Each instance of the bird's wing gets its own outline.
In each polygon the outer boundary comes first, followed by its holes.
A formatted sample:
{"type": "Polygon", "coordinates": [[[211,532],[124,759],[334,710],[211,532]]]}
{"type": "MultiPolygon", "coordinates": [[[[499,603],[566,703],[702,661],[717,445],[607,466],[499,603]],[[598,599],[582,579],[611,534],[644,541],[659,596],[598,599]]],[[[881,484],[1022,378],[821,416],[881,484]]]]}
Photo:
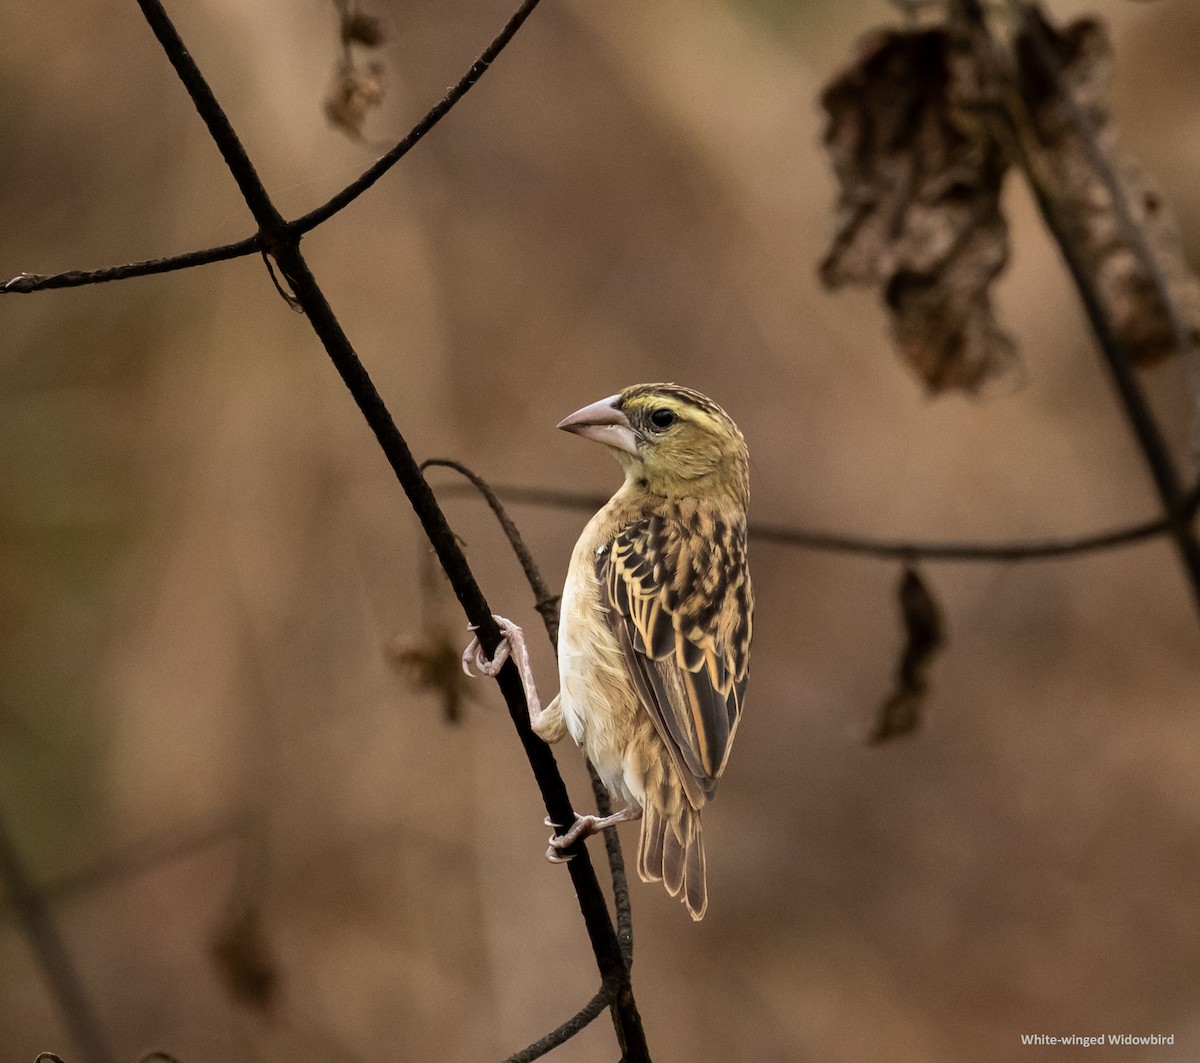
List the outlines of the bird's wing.
{"type": "Polygon", "coordinates": [[[693,806],[700,807],[722,773],[739,719],[747,675],[753,603],[746,560],[744,525],[714,520],[706,522],[702,535],[675,521],[656,516],[622,527],[596,563],[610,624],[622,647],[632,683],[670,753],[693,806]]]}

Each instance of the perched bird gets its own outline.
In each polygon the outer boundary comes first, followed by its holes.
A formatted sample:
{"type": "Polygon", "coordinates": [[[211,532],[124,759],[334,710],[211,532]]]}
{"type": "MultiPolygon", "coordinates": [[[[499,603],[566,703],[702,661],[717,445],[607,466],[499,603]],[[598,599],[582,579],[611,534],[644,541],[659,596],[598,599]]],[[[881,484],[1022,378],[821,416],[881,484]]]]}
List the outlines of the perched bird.
{"type": "Polygon", "coordinates": [[[613,797],[627,806],[609,817],[579,816],[567,831],[551,838],[550,859],[578,840],[620,821],[642,819],[637,868],[642,881],[663,881],[671,895],[680,896],[695,921],[703,918],[707,905],[706,869],[700,817],[725,767],[741,713],[752,632],[753,599],[746,554],[746,513],[749,491],[748,452],[740,430],[718,405],[692,389],[663,383],[637,385],[571,413],[557,427],[607,445],[625,470],[624,484],[587,525],[573,552],[562,597],[559,639],[560,694],[542,710],[538,705],[519,628],[499,618],[507,639],[493,661],[484,661],[475,643],[463,657],[493,674],[511,650],[526,680],[533,730],[548,743],[570,734],[592,762],[613,797]]]}

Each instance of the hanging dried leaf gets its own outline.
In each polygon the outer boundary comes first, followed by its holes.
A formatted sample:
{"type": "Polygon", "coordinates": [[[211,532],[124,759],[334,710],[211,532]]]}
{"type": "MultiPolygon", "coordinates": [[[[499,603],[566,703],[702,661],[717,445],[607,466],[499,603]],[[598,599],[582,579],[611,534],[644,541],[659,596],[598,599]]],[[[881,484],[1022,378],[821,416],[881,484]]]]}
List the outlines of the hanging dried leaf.
{"type": "Polygon", "coordinates": [[[341,28],[342,41],[346,44],[358,44],[368,48],[377,48],[387,39],[381,20],[376,16],[357,10],[347,10],[342,19],[341,28]]]}
{"type": "Polygon", "coordinates": [[[1011,374],[1016,367],[1015,346],[994,319],[988,288],[1007,260],[1007,229],[997,201],[1007,162],[1005,151],[978,114],[993,91],[986,83],[963,31],[949,26],[909,32],[881,31],[862,43],[857,60],[827,87],[821,99],[829,119],[824,139],[840,188],[836,236],[819,272],[830,289],[849,284],[879,286],[890,312],[899,349],[932,393],[955,388],[975,393],[986,383],[1011,374]]]}
{"type": "Polygon", "coordinates": [[[1020,87],[1032,124],[1028,150],[1045,193],[1051,198],[1055,213],[1090,274],[1115,333],[1135,363],[1148,366],[1179,349],[1171,315],[1129,223],[1142,232],[1191,349],[1200,348],[1200,283],[1185,261],[1177,223],[1152,179],[1118,146],[1118,132],[1109,105],[1113,53],[1102,23],[1085,17],[1059,31],[1050,24],[1036,7],[1027,7],[1016,42],[1020,87]],[[1122,198],[1128,214],[1122,218],[1122,198]]]}
{"type": "Polygon", "coordinates": [[[385,95],[382,64],[374,61],[366,64],[360,64],[348,58],[338,65],[333,84],[324,102],[325,115],[331,123],[356,140],[362,139],[362,127],[369,112],[381,104],[385,95]]]}
{"type": "Polygon", "coordinates": [[[341,40],[344,46],[358,44],[368,48],[378,47],[387,39],[381,18],[360,9],[356,0],[333,0],[338,16],[341,40]]]}
{"type": "Polygon", "coordinates": [[[416,690],[438,692],[442,695],[444,718],[453,725],[462,721],[464,704],[473,696],[462,670],[462,647],[455,645],[446,631],[440,628],[425,636],[407,641],[398,641],[389,648],[389,655],[394,666],[416,690]]]}
{"type": "Polygon", "coordinates": [[[230,914],[218,930],[210,947],[210,952],[223,982],[233,998],[246,1006],[259,1011],[269,1011],[275,1001],[279,982],[279,972],[258,906],[251,903],[235,902],[230,914]]]}
{"type": "Polygon", "coordinates": [[[870,743],[875,744],[914,732],[917,728],[928,691],[928,674],[930,667],[945,641],[941,609],[915,568],[906,566],[897,589],[897,594],[905,636],[905,643],[897,669],[895,689],[880,708],[876,725],[868,737],[870,743]]]}

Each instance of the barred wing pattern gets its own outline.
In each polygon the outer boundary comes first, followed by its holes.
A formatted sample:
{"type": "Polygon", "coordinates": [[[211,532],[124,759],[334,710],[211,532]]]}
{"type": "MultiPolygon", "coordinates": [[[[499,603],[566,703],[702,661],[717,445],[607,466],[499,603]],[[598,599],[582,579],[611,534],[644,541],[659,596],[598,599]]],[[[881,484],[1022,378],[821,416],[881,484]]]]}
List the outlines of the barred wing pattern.
{"type": "Polygon", "coordinates": [[[633,684],[668,750],[693,808],[700,808],[712,793],[725,765],[740,716],[747,676],[753,601],[746,560],[745,527],[701,513],[698,532],[677,521],[657,515],[622,528],[596,562],[612,628],[622,646],[633,684]]]}

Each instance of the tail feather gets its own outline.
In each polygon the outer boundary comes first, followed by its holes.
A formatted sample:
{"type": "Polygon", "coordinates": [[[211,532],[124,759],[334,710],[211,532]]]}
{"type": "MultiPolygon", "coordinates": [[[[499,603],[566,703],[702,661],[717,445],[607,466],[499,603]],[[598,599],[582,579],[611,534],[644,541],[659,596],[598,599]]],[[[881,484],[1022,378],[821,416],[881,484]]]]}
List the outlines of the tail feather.
{"type": "Polygon", "coordinates": [[[699,813],[687,806],[675,821],[669,820],[648,802],[643,815],[637,867],[640,879],[647,882],[662,881],[672,897],[683,894],[682,899],[693,919],[698,921],[703,918],[707,905],[706,866],[699,813]]]}
{"type": "Polygon", "coordinates": [[[664,841],[662,875],[665,887],[672,896],[678,896],[683,885],[687,852],[682,834],[682,824],[670,822],[664,832],[664,841]]]}
{"type": "Polygon", "coordinates": [[[686,889],[685,903],[694,920],[702,919],[707,907],[706,860],[701,832],[699,814],[694,814],[691,818],[691,837],[685,853],[686,868],[684,879],[686,889]]]}

